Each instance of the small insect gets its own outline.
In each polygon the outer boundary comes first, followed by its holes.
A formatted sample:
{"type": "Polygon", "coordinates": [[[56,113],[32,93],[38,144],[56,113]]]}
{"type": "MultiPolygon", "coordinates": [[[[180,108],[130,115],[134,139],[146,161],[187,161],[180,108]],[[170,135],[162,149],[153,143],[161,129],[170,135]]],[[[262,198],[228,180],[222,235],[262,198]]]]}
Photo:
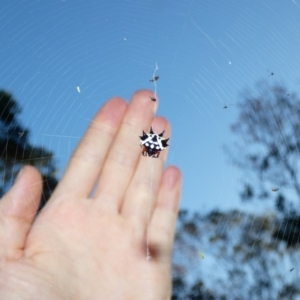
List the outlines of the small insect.
{"type": "Polygon", "coordinates": [[[151,80],[148,81],[152,82],[157,81],[160,77],[158,75],[154,76],[151,80]]]}
{"type": "Polygon", "coordinates": [[[226,109],[230,106],[235,105],[235,103],[230,103],[228,104],[224,104],[223,109],[226,109]]]}
{"type": "Polygon", "coordinates": [[[268,77],[272,76],[276,73],[273,72],[271,72],[268,77]]]}
{"type": "Polygon", "coordinates": [[[149,96],[152,101],[154,102],[158,101],[157,100],[155,97],[151,96],[149,96]]]}
{"type": "Polygon", "coordinates": [[[295,269],[293,268],[289,270],[291,271],[289,272],[291,272],[295,269]]]}
{"type": "Polygon", "coordinates": [[[142,148],[142,154],[143,156],[147,156],[155,158],[158,158],[161,151],[163,151],[166,147],[170,146],[166,143],[169,141],[169,138],[163,138],[164,131],[160,134],[155,134],[151,126],[150,131],[148,134],[143,131],[143,135],[141,137],[140,135],[140,140],[141,144],[140,145],[142,148]]]}
{"type": "Polygon", "coordinates": [[[273,192],[276,192],[280,189],[275,187],[271,189],[273,192]]]}

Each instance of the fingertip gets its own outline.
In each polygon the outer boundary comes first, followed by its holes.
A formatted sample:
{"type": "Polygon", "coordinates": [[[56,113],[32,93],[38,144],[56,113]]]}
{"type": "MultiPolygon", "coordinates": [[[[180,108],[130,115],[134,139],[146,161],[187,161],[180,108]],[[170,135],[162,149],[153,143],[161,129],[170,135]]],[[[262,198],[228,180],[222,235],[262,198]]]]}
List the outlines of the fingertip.
{"type": "Polygon", "coordinates": [[[22,256],[26,238],[31,227],[39,205],[41,197],[42,181],[40,173],[34,168],[30,166],[24,166],[22,169],[13,186],[4,196],[0,202],[0,240],[1,244],[0,253],[0,257],[6,259],[14,260],[18,259],[22,256]]]}
{"type": "Polygon", "coordinates": [[[182,175],[181,172],[179,168],[175,166],[170,166],[165,170],[164,174],[163,179],[165,185],[170,189],[171,189],[177,186],[178,185],[180,185],[181,188],[182,179],[182,175]]]}
{"type": "Polygon", "coordinates": [[[24,215],[28,212],[36,211],[39,205],[42,188],[42,178],[40,172],[35,168],[31,166],[24,166],[20,171],[13,185],[9,191],[4,195],[0,203],[2,209],[2,213],[9,216],[15,216],[24,215]]]}
{"type": "Polygon", "coordinates": [[[101,117],[104,121],[108,121],[110,123],[119,123],[123,117],[128,106],[128,105],[124,99],[120,97],[114,97],[109,100],[98,112],[96,118],[96,120],[101,117]]]}
{"type": "Polygon", "coordinates": [[[158,108],[159,102],[159,98],[156,93],[153,93],[152,91],[152,93],[149,97],[152,102],[153,102],[154,106],[154,112],[155,114],[158,108]]]}
{"type": "Polygon", "coordinates": [[[131,99],[131,101],[130,105],[135,108],[134,109],[134,110],[138,109],[140,112],[146,109],[146,110],[151,109],[153,113],[153,115],[155,114],[158,108],[158,101],[155,101],[151,100],[154,96],[155,100],[157,96],[152,92],[154,91],[143,89],[145,90],[139,90],[134,93],[131,99]]]}

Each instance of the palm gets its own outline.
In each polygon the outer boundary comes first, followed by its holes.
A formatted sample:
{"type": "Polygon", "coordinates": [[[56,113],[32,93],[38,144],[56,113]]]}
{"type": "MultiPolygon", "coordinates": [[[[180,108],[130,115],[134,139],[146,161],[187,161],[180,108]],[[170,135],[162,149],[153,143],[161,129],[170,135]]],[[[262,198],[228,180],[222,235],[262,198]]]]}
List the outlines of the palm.
{"type": "MultiPolygon", "coordinates": [[[[0,204],[4,220],[6,215],[11,215],[8,219],[23,225],[22,230],[15,223],[1,222],[0,240],[6,240],[5,250],[0,251],[0,258],[3,263],[0,270],[0,298],[10,299],[9,296],[16,294],[25,286],[30,300],[38,294],[40,299],[166,299],[170,298],[170,260],[180,189],[180,174],[174,166],[166,170],[162,177],[162,171],[166,155],[166,151],[157,159],[141,157],[136,145],[130,141],[137,137],[139,132],[135,128],[149,128],[153,115],[152,101],[146,101],[149,97],[149,92],[144,91],[135,95],[129,107],[119,99],[112,100],[100,111],[75,152],[64,176],[46,207],[32,225],[32,216],[37,206],[36,199],[40,191],[40,186],[35,184],[39,177],[35,170],[29,168],[0,204]],[[31,206],[20,201],[18,209],[10,208],[9,196],[17,197],[18,191],[24,197],[31,198],[31,206]],[[100,179],[92,199],[88,197],[101,172],[100,179]],[[18,236],[7,241],[7,234],[18,236]],[[141,117],[135,114],[139,110],[141,117]],[[20,209],[23,204],[27,209],[20,209]],[[151,259],[146,259],[149,252],[151,259]]],[[[167,123],[163,118],[154,118],[154,126],[163,130],[167,123]]]]}

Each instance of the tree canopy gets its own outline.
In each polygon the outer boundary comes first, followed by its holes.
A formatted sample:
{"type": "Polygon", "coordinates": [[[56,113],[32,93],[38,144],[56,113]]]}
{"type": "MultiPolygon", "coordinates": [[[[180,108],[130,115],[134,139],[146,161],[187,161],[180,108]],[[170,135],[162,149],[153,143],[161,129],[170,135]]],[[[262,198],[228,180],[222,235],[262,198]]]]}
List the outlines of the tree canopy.
{"type": "Polygon", "coordinates": [[[227,212],[213,211],[206,214],[192,213],[181,211],[179,217],[174,249],[173,266],[173,299],[197,300],[206,299],[258,299],[297,299],[300,295],[299,285],[298,254],[298,247],[288,247],[286,243],[277,237],[275,233],[277,223],[282,220],[274,214],[266,214],[258,215],[241,212],[237,210],[227,212]]]}
{"type": "Polygon", "coordinates": [[[299,275],[297,264],[300,239],[300,181],[299,177],[300,157],[300,100],[296,93],[292,93],[285,86],[277,84],[271,85],[265,81],[261,81],[254,90],[246,90],[241,96],[241,100],[237,106],[237,118],[231,128],[237,140],[226,149],[231,159],[243,171],[243,189],[240,195],[242,200],[274,200],[275,210],[259,215],[237,211],[224,212],[216,211],[207,214],[191,213],[181,211],[179,218],[174,251],[173,276],[173,299],[283,299],[298,299],[300,294],[298,283],[299,275]]]}
{"type": "Polygon", "coordinates": [[[246,91],[242,96],[242,100],[238,105],[238,117],[236,122],[232,126],[232,131],[239,138],[233,146],[237,149],[230,152],[231,156],[238,166],[242,168],[245,172],[252,173],[256,179],[248,177],[245,181],[244,190],[241,194],[241,199],[246,200],[256,197],[262,199],[270,198],[275,196],[276,200],[276,206],[278,210],[287,214],[291,211],[292,204],[297,199],[296,208],[300,207],[300,181],[299,177],[300,157],[300,100],[296,93],[289,92],[287,88],[281,85],[275,85],[271,86],[266,82],[260,82],[255,91],[246,91]]]}
{"type": "Polygon", "coordinates": [[[53,153],[43,147],[32,145],[29,141],[29,129],[23,127],[18,117],[21,113],[21,109],[17,102],[11,94],[4,90],[0,90],[0,162],[0,174],[1,178],[0,189],[0,194],[3,195],[8,190],[21,167],[25,165],[31,165],[36,167],[41,172],[43,179],[43,192],[40,209],[45,204],[57,184],[57,179],[55,178],[56,168],[53,153]]]}

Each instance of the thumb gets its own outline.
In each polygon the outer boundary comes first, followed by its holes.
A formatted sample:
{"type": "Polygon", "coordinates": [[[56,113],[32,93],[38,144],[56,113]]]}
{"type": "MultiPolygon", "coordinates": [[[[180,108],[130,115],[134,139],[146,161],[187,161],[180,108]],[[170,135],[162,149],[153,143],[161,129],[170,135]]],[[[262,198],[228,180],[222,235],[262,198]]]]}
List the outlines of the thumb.
{"type": "Polygon", "coordinates": [[[0,260],[17,260],[22,256],[26,239],[29,232],[40,202],[42,187],[42,178],[39,172],[34,167],[28,166],[24,166],[21,170],[13,186],[3,197],[0,201],[0,260]]]}

